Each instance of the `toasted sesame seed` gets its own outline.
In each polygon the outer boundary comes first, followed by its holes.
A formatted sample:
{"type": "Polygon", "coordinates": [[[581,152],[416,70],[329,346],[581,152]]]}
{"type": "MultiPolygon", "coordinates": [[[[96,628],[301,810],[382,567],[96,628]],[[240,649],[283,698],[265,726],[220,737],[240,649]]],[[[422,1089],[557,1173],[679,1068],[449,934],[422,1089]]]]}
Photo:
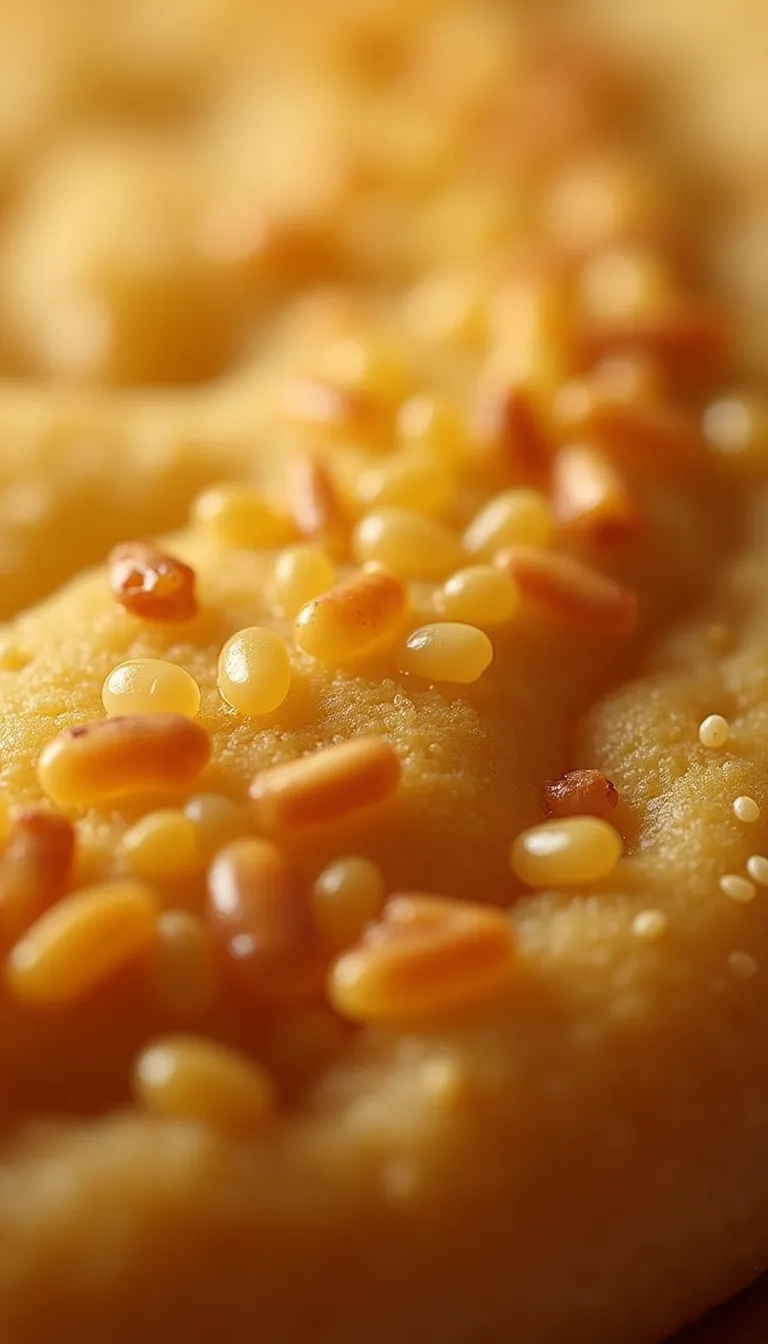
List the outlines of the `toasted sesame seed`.
{"type": "Polygon", "coordinates": [[[600,771],[593,769],[570,771],[557,780],[545,780],[542,793],[543,809],[548,816],[557,817],[588,815],[608,819],[619,802],[619,794],[612,782],[600,771]]]}
{"type": "Polygon", "coordinates": [[[197,612],[194,571],[175,557],[143,542],[130,542],[114,547],[107,561],[109,583],[116,600],[130,613],[145,620],[176,622],[190,621],[197,612]]]}
{"type": "Polygon", "coordinates": [[[738,903],[748,903],[755,899],[756,891],[754,883],[747,878],[736,874],[725,874],[719,878],[719,886],[722,893],[729,899],[738,903]]]}
{"type": "Polygon", "coordinates": [[[654,941],[662,936],[668,929],[668,919],[665,913],[657,909],[646,909],[638,913],[632,921],[631,930],[634,936],[645,941],[654,941]]]}
{"type": "Polygon", "coordinates": [[[748,859],[746,865],[747,872],[752,880],[759,886],[768,887],[768,858],[762,855],[754,854],[748,859]]]}
{"type": "Polygon", "coordinates": [[[733,812],[738,820],[745,823],[753,823],[759,820],[761,813],[760,808],[756,801],[750,796],[738,796],[733,803],[733,812]]]}
{"type": "Polygon", "coordinates": [[[722,715],[712,714],[705,717],[700,724],[698,732],[701,745],[708,749],[715,750],[725,745],[730,735],[730,726],[728,722],[722,715]]]}

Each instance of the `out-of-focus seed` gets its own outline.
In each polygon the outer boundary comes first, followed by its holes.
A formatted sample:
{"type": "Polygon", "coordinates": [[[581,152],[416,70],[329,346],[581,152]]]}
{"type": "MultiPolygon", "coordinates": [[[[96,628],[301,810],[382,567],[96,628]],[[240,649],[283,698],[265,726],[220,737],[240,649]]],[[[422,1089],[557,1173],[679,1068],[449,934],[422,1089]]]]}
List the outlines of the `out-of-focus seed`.
{"type": "Polygon", "coordinates": [[[462,456],[466,448],[466,429],[458,406],[446,399],[433,394],[419,393],[410,397],[402,403],[398,411],[395,429],[397,440],[403,448],[417,449],[431,453],[441,466],[462,456]]]}
{"type": "Polygon", "coordinates": [[[450,528],[434,519],[426,518],[405,509],[387,507],[367,514],[360,521],[354,531],[352,541],[353,554],[359,563],[377,562],[405,578],[422,579],[441,579],[460,566],[463,556],[460,540],[450,528]]]}
{"type": "Polygon", "coordinates": [[[524,600],[535,602],[556,618],[584,632],[605,637],[626,637],[634,630],[637,619],[637,599],[635,593],[567,554],[521,547],[497,555],[497,564],[515,580],[524,600]]]}
{"type": "Polygon", "coordinates": [[[638,503],[620,472],[605,454],[588,445],[575,444],[561,449],[555,457],[553,467],[553,512],[560,526],[582,532],[597,541],[623,539],[635,532],[640,522],[638,503]]]}
{"type": "Polygon", "coordinates": [[[337,952],[357,940],[361,935],[366,924],[377,917],[384,899],[385,887],[383,874],[377,865],[367,858],[351,856],[336,859],[317,876],[312,893],[312,909],[315,921],[325,947],[333,952],[337,952]]]}
{"type": "Polygon", "coordinates": [[[370,396],[365,393],[338,387],[324,380],[300,379],[291,379],[280,390],[280,408],[285,418],[301,426],[315,429],[325,434],[332,433],[341,437],[351,433],[359,433],[370,429],[375,424],[376,408],[370,396]]]}
{"type": "Polygon", "coordinates": [[[411,894],[390,897],[385,906],[380,921],[367,927],[359,944],[340,955],[331,968],[328,983],[328,998],[341,1014],[355,1021],[389,1024],[405,1024],[442,1017],[497,997],[512,983],[516,960],[516,942],[511,922],[504,912],[496,908],[429,895],[411,894]]]}
{"type": "Polygon", "coordinates": [[[333,822],[361,808],[383,802],[397,789],[402,771],[394,747],[379,737],[364,737],[329,747],[258,772],[251,785],[250,794],[258,823],[267,831],[292,831],[333,822]]]}
{"type": "Polygon", "coordinates": [[[377,401],[392,402],[402,396],[406,385],[406,373],[402,360],[394,346],[371,333],[360,336],[341,337],[329,344],[322,356],[322,372],[332,385],[350,392],[368,394],[377,401]]]}
{"type": "Polygon", "coordinates": [[[437,610],[450,621],[466,622],[474,626],[488,628],[504,624],[510,620],[519,606],[520,597],[513,580],[499,568],[489,565],[478,565],[465,568],[452,575],[435,595],[434,603],[437,610]]]}
{"type": "Polygon", "coordinates": [[[74,828],[67,819],[55,813],[36,809],[13,809],[9,819],[9,831],[0,860],[0,945],[6,946],[20,936],[43,912],[63,895],[71,871],[75,848],[74,828]]]}
{"type": "Polygon", "coordinates": [[[464,545],[467,552],[489,558],[502,549],[513,546],[547,547],[551,541],[553,530],[552,514],[547,498],[540,492],[532,489],[521,488],[503,492],[491,498],[470,523],[464,535],[464,545]]]}
{"type": "Polygon", "coordinates": [[[169,909],[160,912],[157,921],[154,943],[149,954],[149,976],[156,999],[165,1010],[182,1017],[197,1017],[209,1012],[215,1000],[218,988],[218,963],[215,940],[210,929],[200,916],[190,911],[169,909]]]}
{"type": "Polygon", "coordinates": [[[193,505],[192,516],[194,522],[203,527],[210,537],[224,547],[251,549],[259,549],[282,545],[292,538],[293,530],[290,520],[276,511],[257,491],[244,485],[230,484],[212,487],[198,496],[193,505]]]}
{"type": "Polygon", "coordinates": [[[150,946],[154,936],[157,905],[152,893],[142,884],[132,881],[114,881],[82,890],[65,897],[40,917],[17,942],[11,951],[5,966],[5,986],[15,998],[30,1004],[52,1007],[79,1001],[150,946]]]}
{"type": "Polygon", "coordinates": [[[291,516],[300,535],[309,540],[317,541],[333,554],[339,554],[344,548],[348,529],[336,487],[327,466],[316,454],[302,454],[290,463],[288,482],[288,493],[291,516]]]}
{"type": "Polygon", "coordinates": [[[201,772],[210,758],[211,742],[208,734],[201,726],[178,714],[156,713],[112,718],[66,729],[44,747],[38,762],[38,775],[42,789],[52,801],[63,808],[89,806],[110,798],[162,787],[188,784],[201,772]]]}
{"type": "Polygon", "coordinates": [[[541,477],[548,469],[551,453],[548,435],[545,430],[543,414],[534,391],[523,384],[512,384],[508,386],[489,388],[480,393],[475,419],[481,441],[498,445],[507,463],[516,476],[529,477],[541,477]]]}
{"type": "Polygon", "coordinates": [[[756,394],[739,392],[715,400],[706,407],[703,417],[703,429],[705,440],[714,458],[730,469],[750,471],[763,469],[768,458],[768,400],[756,394]]]}
{"type": "Polygon", "coordinates": [[[215,857],[208,874],[208,916],[215,936],[225,950],[238,985],[247,996],[263,1004],[282,1005],[304,1001],[318,990],[322,976],[320,941],[306,897],[293,874],[282,850],[272,842],[250,837],[232,843],[215,857]]]}
{"type": "Polygon", "coordinates": [[[272,593],[277,606],[286,615],[292,617],[307,603],[332,587],[335,577],[335,570],[332,560],[325,550],[311,545],[300,545],[283,549],[275,559],[272,578],[272,593]]]}
{"type": "Polygon", "coordinates": [[[197,843],[197,833],[193,822],[180,809],[164,809],[148,813],[127,830],[122,838],[121,847],[132,872],[140,877],[159,880],[183,876],[201,865],[202,859],[197,843]]]}
{"type": "Polygon", "coordinates": [[[184,806],[183,811],[195,827],[197,849],[204,861],[209,861],[217,851],[229,842],[246,834],[251,830],[252,822],[248,810],[225,795],[216,793],[193,795],[184,806]]]}
{"type": "Polygon", "coordinates": [[[364,508],[392,506],[405,509],[413,513],[431,516],[446,513],[453,503],[457,490],[457,481],[449,466],[428,452],[414,449],[406,449],[396,452],[362,473],[356,483],[356,496],[364,508]]]}
{"type": "Polygon", "coordinates": [[[274,1086],[270,1077],[261,1066],[239,1051],[204,1037],[186,1036],[170,1036],[158,1039],[144,1049],[135,1063],[133,1081],[137,1099],[150,1113],[169,1119],[194,1121],[225,1132],[245,1132],[258,1127],[273,1113],[276,1103],[274,1086]]]}

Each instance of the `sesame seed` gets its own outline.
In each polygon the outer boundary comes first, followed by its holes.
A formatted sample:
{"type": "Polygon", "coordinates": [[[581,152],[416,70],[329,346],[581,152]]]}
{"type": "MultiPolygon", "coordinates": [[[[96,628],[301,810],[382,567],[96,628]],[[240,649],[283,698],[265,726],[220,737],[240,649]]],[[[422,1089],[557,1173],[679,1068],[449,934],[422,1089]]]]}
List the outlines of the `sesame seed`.
{"type": "Polygon", "coordinates": [[[748,903],[755,899],[756,891],[754,883],[747,878],[734,874],[724,874],[719,880],[719,886],[722,893],[729,899],[738,903],[748,903]]]}
{"type": "Polygon", "coordinates": [[[768,858],[762,855],[756,854],[747,859],[746,868],[750,878],[758,885],[764,887],[768,887],[768,858]]]}
{"type": "Polygon", "coordinates": [[[663,935],[668,927],[668,917],[659,909],[646,909],[638,913],[632,921],[631,930],[634,936],[647,941],[654,941],[663,935]]]}
{"type": "Polygon", "coordinates": [[[761,814],[759,805],[751,796],[738,796],[733,803],[733,812],[738,820],[745,823],[754,823],[759,819],[761,814]]]}
{"type": "Polygon", "coordinates": [[[749,954],[739,950],[735,950],[728,955],[728,965],[729,969],[734,976],[740,979],[746,980],[752,978],[757,972],[759,968],[758,962],[749,954]]]}
{"type": "Polygon", "coordinates": [[[704,718],[699,727],[698,735],[702,746],[709,749],[717,749],[725,745],[730,733],[730,727],[727,720],[721,715],[711,714],[704,718]]]}

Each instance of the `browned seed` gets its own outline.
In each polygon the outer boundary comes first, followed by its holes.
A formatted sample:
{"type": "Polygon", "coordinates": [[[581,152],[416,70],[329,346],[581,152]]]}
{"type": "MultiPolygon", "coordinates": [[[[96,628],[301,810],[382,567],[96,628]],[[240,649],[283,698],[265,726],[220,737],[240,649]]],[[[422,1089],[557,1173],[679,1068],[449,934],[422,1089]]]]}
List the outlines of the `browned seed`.
{"type": "Polygon", "coordinates": [[[617,457],[630,456],[666,474],[688,469],[702,450],[701,436],[694,419],[685,409],[665,402],[622,401],[596,394],[585,388],[585,395],[559,398],[555,410],[563,436],[584,435],[617,457]]]}
{"type": "Polygon", "coordinates": [[[571,556],[561,553],[518,546],[501,553],[495,562],[515,580],[523,597],[537,603],[555,617],[585,633],[609,637],[625,637],[634,631],[637,619],[637,597],[634,592],[571,556]]]}
{"type": "Polygon", "coordinates": [[[195,616],[198,608],[195,592],[196,577],[192,568],[176,558],[147,543],[135,541],[116,546],[109,555],[107,566],[110,587],[117,601],[132,614],[147,620],[174,622],[187,622],[195,616]]]}
{"type": "Polygon", "coordinates": [[[407,605],[408,595],[403,580],[383,569],[355,571],[349,578],[308,602],[300,609],[295,623],[294,636],[296,645],[311,656],[325,662],[341,663],[367,652],[389,634],[396,630],[407,605]]]}
{"type": "Polygon", "coordinates": [[[363,427],[370,423],[373,413],[372,402],[362,393],[337,387],[330,383],[307,379],[291,379],[283,389],[282,404],[284,414],[293,421],[326,430],[336,430],[341,431],[363,427]]]}
{"type": "Polygon", "coordinates": [[[356,810],[383,801],[398,787],[401,769],[395,749],[381,738],[371,736],[325,748],[294,760],[271,767],[257,774],[251,785],[250,796],[255,808],[258,823],[268,831],[289,831],[330,823],[356,810]]]}
{"type": "Polygon", "coordinates": [[[602,772],[594,769],[570,771],[559,779],[545,781],[542,795],[543,807],[547,816],[560,817],[587,815],[608,819],[619,802],[619,796],[615,787],[602,772]]]}
{"type": "Polygon", "coordinates": [[[577,361],[588,368],[599,360],[615,354],[632,353],[649,356],[666,368],[677,382],[687,385],[700,386],[722,378],[727,371],[731,343],[730,336],[722,311],[710,303],[692,299],[659,313],[651,312],[646,316],[636,316],[631,320],[608,322],[591,321],[584,324],[576,339],[577,361]]]}
{"type": "Polygon", "coordinates": [[[288,492],[290,513],[298,531],[303,538],[320,542],[332,553],[337,553],[342,547],[347,530],[344,515],[336,488],[327,467],[316,455],[304,454],[292,460],[289,471],[288,492]]]}
{"type": "Polygon", "coordinates": [[[515,475],[538,477],[547,470],[550,458],[550,446],[542,424],[529,392],[523,386],[512,386],[490,396],[477,410],[477,424],[481,436],[499,445],[515,475]]]}
{"type": "Polygon", "coordinates": [[[623,540],[635,532],[640,524],[639,504],[621,473],[605,454],[589,445],[574,444],[563,448],[556,455],[553,466],[552,489],[553,513],[560,526],[582,532],[595,541],[623,540]]]}
{"type": "Polygon", "coordinates": [[[323,963],[320,939],[305,895],[280,847],[264,839],[248,838],[234,842],[219,852],[208,873],[208,916],[214,935],[229,957],[229,967],[239,987],[253,999],[266,1004],[284,1006],[301,1002],[315,993],[322,983],[323,963]]]}
{"type": "Polygon", "coordinates": [[[64,730],[44,747],[38,762],[38,775],[44,792],[59,806],[67,808],[93,805],[104,800],[150,789],[177,786],[191,782],[207,764],[211,751],[211,740],[205,729],[185,716],[171,713],[151,713],[131,716],[117,716],[64,730]]]}
{"type": "Polygon", "coordinates": [[[23,809],[12,813],[10,831],[0,862],[0,944],[5,946],[14,941],[51,905],[64,893],[70,873],[75,849],[75,837],[72,825],[65,817],[40,809],[23,809]]]}

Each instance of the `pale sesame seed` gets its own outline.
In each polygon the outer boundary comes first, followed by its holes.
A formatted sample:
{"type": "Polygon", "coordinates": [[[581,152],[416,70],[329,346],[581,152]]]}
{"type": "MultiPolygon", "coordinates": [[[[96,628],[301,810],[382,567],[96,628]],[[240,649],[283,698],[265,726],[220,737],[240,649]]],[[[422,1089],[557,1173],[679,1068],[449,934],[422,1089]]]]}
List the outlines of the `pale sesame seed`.
{"type": "Polygon", "coordinates": [[[720,889],[725,896],[736,903],[748,903],[755,899],[756,891],[754,883],[747,878],[734,874],[724,874],[719,880],[720,889]]]}
{"type": "Polygon", "coordinates": [[[745,980],[752,978],[757,972],[759,968],[758,962],[749,954],[739,950],[735,950],[728,955],[728,966],[731,972],[735,977],[745,980]]]}
{"type": "Polygon", "coordinates": [[[753,823],[759,820],[761,813],[760,808],[756,801],[751,796],[738,796],[733,803],[733,811],[737,819],[744,823],[753,823]]]}
{"type": "Polygon", "coordinates": [[[651,908],[640,911],[634,918],[631,925],[631,931],[634,936],[647,941],[654,941],[665,933],[668,927],[668,917],[660,910],[651,908]]]}
{"type": "Polygon", "coordinates": [[[704,718],[699,727],[699,739],[703,747],[710,749],[717,749],[723,746],[728,739],[730,732],[728,721],[720,714],[711,714],[704,718]]]}
{"type": "Polygon", "coordinates": [[[762,855],[756,854],[747,859],[746,868],[750,878],[761,887],[768,887],[768,858],[762,855]]]}

